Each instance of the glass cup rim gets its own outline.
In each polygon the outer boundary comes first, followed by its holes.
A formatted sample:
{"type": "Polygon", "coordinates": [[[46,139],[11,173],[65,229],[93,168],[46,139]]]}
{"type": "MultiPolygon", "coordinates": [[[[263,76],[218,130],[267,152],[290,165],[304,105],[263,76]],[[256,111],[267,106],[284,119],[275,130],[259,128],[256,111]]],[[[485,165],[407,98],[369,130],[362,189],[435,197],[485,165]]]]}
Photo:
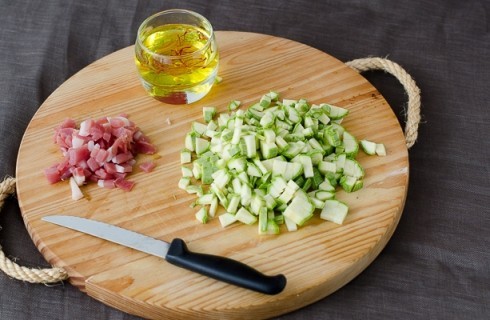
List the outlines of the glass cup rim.
{"type": "Polygon", "coordinates": [[[158,12],[146,18],[141,24],[138,29],[136,39],[137,42],[140,47],[149,54],[156,56],[162,59],[181,59],[187,57],[193,56],[207,49],[213,40],[214,36],[214,32],[212,24],[205,17],[198,13],[190,10],[182,9],[169,9],[162,11],[158,12]],[[209,27],[209,37],[206,43],[203,47],[196,51],[183,55],[163,55],[155,52],[151,50],[142,43],[140,36],[143,28],[152,20],[157,17],[173,13],[182,13],[189,14],[196,17],[201,20],[209,27]]]}

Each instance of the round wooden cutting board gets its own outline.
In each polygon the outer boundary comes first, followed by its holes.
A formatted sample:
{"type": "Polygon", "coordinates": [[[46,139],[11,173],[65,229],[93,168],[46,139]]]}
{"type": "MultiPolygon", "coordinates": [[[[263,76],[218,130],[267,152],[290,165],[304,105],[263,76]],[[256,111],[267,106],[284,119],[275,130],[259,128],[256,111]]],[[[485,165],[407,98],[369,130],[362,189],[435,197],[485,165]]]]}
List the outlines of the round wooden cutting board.
{"type": "Polygon", "coordinates": [[[384,247],[396,228],[404,206],[408,184],[408,155],[402,130],[391,108],[377,90],[361,76],[338,60],[318,50],[290,40],[259,34],[235,32],[216,32],[221,54],[219,74],[224,81],[215,86],[205,98],[191,105],[168,105],[150,98],[139,84],[133,59],[133,47],[122,49],[91,64],[65,82],[42,105],[27,128],[19,150],[17,166],[17,192],[25,224],[35,244],[50,264],[67,269],[70,276],[70,282],[94,298],[123,311],[147,318],[220,318],[255,319],[272,317],[300,308],[325,297],[346,284],[368,266],[384,247]],[[367,171],[363,190],[349,194],[339,191],[338,198],[349,204],[350,212],[342,226],[319,219],[319,213],[296,232],[283,231],[279,236],[259,236],[256,227],[238,224],[222,229],[217,218],[202,226],[194,217],[196,209],[189,208],[195,197],[177,188],[180,175],[180,151],[184,145],[184,134],[190,130],[191,121],[202,121],[202,106],[215,106],[225,112],[229,101],[237,99],[247,107],[271,90],[279,91],[281,98],[296,99],[305,98],[312,103],[330,103],[349,109],[350,113],[342,125],[357,137],[384,143],[388,153],[386,157],[368,156],[360,151],[358,159],[367,171]],[[42,173],[44,169],[60,161],[62,156],[52,139],[55,127],[66,118],[72,118],[79,122],[85,119],[119,115],[126,112],[158,148],[158,157],[139,156],[138,163],[152,158],[158,165],[151,174],[136,168],[129,178],[137,183],[131,192],[104,189],[92,184],[82,187],[86,197],[78,201],[71,200],[70,188],[67,181],[50,185],[42,173]],[[158,258],[39,220],[44,216],[56,214],[73,215],[103,221],[166,241],[179,237],[185,240],[191,250],[228,257],[245,263],[269,275],[283,273],[289,282],[283,292],[272,296],[257,293],[220,282],[174,266],[158,258]]]}

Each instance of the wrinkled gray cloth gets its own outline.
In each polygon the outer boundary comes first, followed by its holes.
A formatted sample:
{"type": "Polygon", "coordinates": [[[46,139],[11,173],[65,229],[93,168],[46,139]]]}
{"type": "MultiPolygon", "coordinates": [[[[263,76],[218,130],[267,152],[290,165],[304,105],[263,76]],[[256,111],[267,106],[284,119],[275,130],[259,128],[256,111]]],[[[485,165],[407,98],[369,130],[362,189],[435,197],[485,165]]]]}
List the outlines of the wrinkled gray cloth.
{"type": "MultiPolygon", "coordinates": [[[[17,151],[26,126],[42,102],[69,77],[95,60],[133,43],[138,26],[150,14],[173,7],[195,10],[208,18],[216,29],[258,32],[292,39],[319,49],[343,61],[370,56],[386,56],[402,65],[416,80],[422,91],[422,122],[417,143],[410,151],[410,185],[403,216],[391,240],[376,260],[354,280],[333,294],[307,307],[279,318],[288,319],[490,319],[490,118],[489,113],[490,89],[490,1],[332,1],[269,1],[144,1],[0,0],[0,144],[0,178],[9,175],[14,176],[17,151]]],[[[37,319],[138,319],[94,300],[68,284],[49,286],[21,283],[0,273],[0,319],[10,320],[37,319]]],[[[0,214],[0,244],[8,256],[17,257],[20,264],[31,267],[48,266],[33,244],[26,231],[15,198],[10,198],[0,214]]],[[[386,98],[402,123],[406,97],[400,84],[392,77],[381,72],[367,72],[366,76],[386,98]]]]}

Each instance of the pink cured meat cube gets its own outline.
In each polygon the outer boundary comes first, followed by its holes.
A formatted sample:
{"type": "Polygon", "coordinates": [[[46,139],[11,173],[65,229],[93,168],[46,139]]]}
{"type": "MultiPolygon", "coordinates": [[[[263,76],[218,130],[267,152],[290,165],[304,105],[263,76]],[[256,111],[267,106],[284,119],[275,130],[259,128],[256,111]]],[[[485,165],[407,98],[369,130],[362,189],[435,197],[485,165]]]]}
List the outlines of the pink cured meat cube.
{"type": "Polygon", "coordinates": [[[72,148],[68,150],[68,154],[69,164],[73,166],[77,164],[81,161],[84,160],[88,160],[90,153],[88,149],[87,145],[83,145],[82,147],[75,149],[72,148]]]}
{"type": "Polygon", "coordinates": [[[93,158],[92,157],[87,160],[87,164],[91,171],[94,172],[100,168],[100,164],[93,158]]]}
{"type": "Polygon", "coordinates": [[[114,176],[108,173],[107,173],[105,169],[101,168],[102,169],[98,169],[95,173],[96,176],[103,180],[112,179],[113,177],[114,176]]]}
{"type": "Polygon", "coordinates": [[[110,141],[112,136],[110,132],[104,132],[102,136],[102,139],[107,142],[109,142],[110,141]]]}
{"type": "Polygon", "coordinates": [[[108,159],[110,155],[108,151],[103,149],[100,149],[97,154],[95,158],[95,159],[99,164],[103,164],[103,163],[107,162],[108,159]]]}
{"type": "Polygon", "coordinates": [[[121,153],[113,157],[112,162],[116,163],[117,164],[121,164],[126,162],[134,158],[132,154],[133,153],[127,152],[125,153],[121,153]]]}
{"type": "Polygon", "coordinates": [[[148,173],[152,171],[156,166],[156,164],[154,162],[150,161],[146,162],[145,162],[139,165],[139,168],[143,170],[143,171],[148,173]]]}
{"type": "Polygon", "coordinates": [[[77,185],[79,185],[83,184],[86,180],[85,172],[83,168],[77,167],[72,167],[70,171],[71,171],[73,177],[77,183],[77,185]]]}
{"type": "Polygon", "coordinates": [[[156,149],[154,145],[149,142],[145,141],[136,141],[135,146],[136,150],[138,153],[149,154],[154,154],[156,151],[156,149]]]}
{"type": "Polygon", "coordinates": [[[114,128],[118,128],[126,126],[130,124],[128,119],[123,117],[113,117],[109,119],[109,121],[110,125],[114,128]]]}
{"type": "Polygon", "coordinates": [[[90,135],[92,139],[92,140],[97,141],[104,137],[103,136],[105,132],[103,126],[99,124],[95,123],[94,123],[90,129],[90,135]]]}
{"type": "Polygon", "coordinates": [[[118,173],[127,173],[132,172],[132,165],[125,163],[123,164],[119,164],[121,165],[116,164],[115,166],[118,173]]]}
{"type": "Polygon", "coordinates": [[[91,119],[87,119],[89,120],[82,121],[80,125],[79,134],[82,136],[88,136],[91,132],[91,130],[93,126],[95,123],[95,121],[91,119]]]}
{"type": "Polygon", "coordinates": [[[115,180],[115,186],[125,191],[131,191],[131,190],[134,186],[135,183],[132,181],[126,180],[122,178],[119,178],[115,180]]]}
{"type": "Polygon", "coordinates": [[[54,165],[50,167],[45,169],[44,172],[45,175],[49,183],[52,184],[59,182],[61,179],[60,174],[57,167],[58,167],[58,165],[54,165]]]}
{"type": "Polygon", "coordinates": [[[108,162],[104,164],[104,169],[105,169],[107,173],[112,174],[118,173],[117,172],[116,165],[114,163],[108,162]]]}
{"type": "Polygon", "coordinates": [[[70,118],[66,118],[63,122],[59,127],[60,128],[76,128],[76,124],[75,120],[74,120],[70,118]]]}
{"type": "Polygon", "coordinates": [[[132,137],[133,135],[133,130],[123,127],[119,127],[117,128],[113,128],[112,131],[112,135],[118,138],[121,137],[132,137]]]}
{"type": "Polygon", "coordinates": [[[78,163],[78,167],[82,168],[83,169],[87,169],[88,167],[87,161],[89,161],[83,160],[78,163]]]}
{"type": "Polygon", "coordinates": [[[62,148],[70,148],[72,145],[72,137],[76,132],[76,130],[72,128],[57,128],[55,132],[54,138],[54,142],[62,148]]]}
{"type": "Polygon", "coordinates": [[[127,177],[128,173],[121,173],[117,172],[112,175],[117,179],[125,179],[127,177]]]}
{"type": "MultiPolygon", "coordinates": [[[[64,157],[62,162],[45,169],[44,173],[49,183],[53,183],[73,177],[79,185],[91,181],[96,182],[103,187],[110,188],[117,187],[126,191],[130,191],[135,183],[126,179],[128,173],[132,172],[136,161],[135,157],[137,153],[152,154],[156,152],[156,148],[134,123],[128,119],[126,113],[115,117],[104,117],[97,120],[89,119],[82,121],[78,130],[76,126],[76,122],[72,119],[67,119],[55,129],[53,140],[58,146],[64,157]]],[[[154,162],[149,161],[140,165],[141,171],[150,172],[155,168],[154,162]]]]}
{"type": "Polygon", "coordinates": [[[107,180],[98,180],[97,182],[99,186],[105,188],[110,189],[114,189],[116,187],[114,179],[109,179],[107,180]]]}

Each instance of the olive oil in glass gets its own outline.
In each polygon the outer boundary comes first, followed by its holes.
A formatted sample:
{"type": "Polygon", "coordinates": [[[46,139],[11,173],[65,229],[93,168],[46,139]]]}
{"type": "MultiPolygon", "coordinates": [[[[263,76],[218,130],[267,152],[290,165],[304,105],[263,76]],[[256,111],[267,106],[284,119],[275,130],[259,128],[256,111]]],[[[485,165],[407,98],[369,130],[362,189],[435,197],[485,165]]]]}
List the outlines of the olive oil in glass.
{"type": "Polygon", "coordinates": [[[135,61],[142,84],[149,94],[158,100],[173,104],[188,104],[199,100],[209,92],[214,83],[218,71],[219,59],[218,50],[211,25],[205,18],[195,13],[184,10],[168,10],[155,15],[145,20],[139,29],[135,49],[135,61]],[[176,21],[180,23],[171,23],[176,21]]]}

